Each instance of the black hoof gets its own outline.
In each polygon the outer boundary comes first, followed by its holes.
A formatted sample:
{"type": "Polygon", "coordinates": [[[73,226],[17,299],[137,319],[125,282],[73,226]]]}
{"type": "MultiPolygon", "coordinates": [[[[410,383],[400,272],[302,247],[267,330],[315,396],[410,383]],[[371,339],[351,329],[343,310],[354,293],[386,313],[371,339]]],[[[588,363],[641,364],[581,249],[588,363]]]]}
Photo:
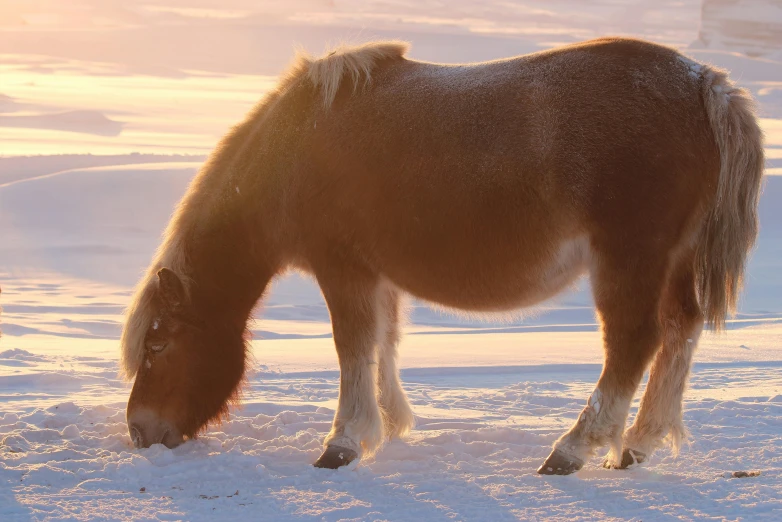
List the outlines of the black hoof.
{"type": "Polygon", "coordinates": [[[547,458],[543,464],[538,468],[537,473],[545,475],[569,475],[581,469],[583,465],[583,462],[577,459],[569,457],[558,450],[554,450],[547,458]]]}
{"type": "Polygon", "coordinates": [[[603,465],[605,468],[614,469],[626,469],[645,462],[647,457],[645,453],[627,448],[623,450],[621,463],[617,466],[605,461],[603,465]]]}
{"type": "Polygon", "coordinates": [[[353,450],[339,446],[328,446],[323,453],[313,465],[318,468],[336,469],[346,465],[358,458],[358,454],[353,450]]]}

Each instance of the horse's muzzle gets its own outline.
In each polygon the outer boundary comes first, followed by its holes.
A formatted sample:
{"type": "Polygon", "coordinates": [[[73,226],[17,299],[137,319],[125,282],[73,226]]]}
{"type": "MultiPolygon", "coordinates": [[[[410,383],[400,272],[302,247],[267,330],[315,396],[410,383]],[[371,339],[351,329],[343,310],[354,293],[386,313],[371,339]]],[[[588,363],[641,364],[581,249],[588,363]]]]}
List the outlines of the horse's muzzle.
{"type": "Polygon", "coordinates": [[[169,423],[161,419],[149,410],[139,410],[128,416],[128,426],[130,438],[136,448],[147,448],[154,444],[163,444],[169,448],[173,448],[181,444],[184,440],[180,432],[173,426],[169,423]]]}

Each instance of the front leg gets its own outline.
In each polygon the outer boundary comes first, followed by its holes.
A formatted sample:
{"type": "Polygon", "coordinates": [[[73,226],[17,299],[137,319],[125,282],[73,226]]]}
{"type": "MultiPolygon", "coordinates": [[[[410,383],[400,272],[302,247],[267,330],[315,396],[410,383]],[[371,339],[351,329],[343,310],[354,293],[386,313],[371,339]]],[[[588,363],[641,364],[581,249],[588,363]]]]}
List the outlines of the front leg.
{"type": "Polygon", "coordinates": [[[382,443],[384,438],[383,422],[378,402],[378,387],[377,310],[376,295],[377,279],[361,271],[337,276],[317,276],[329,309],[340,368],[340,384],[338,404],[331,431],[325,438],[325,450],[314,466],[334,469],[348,464],[366,454],[373,454],[382,443]]]}

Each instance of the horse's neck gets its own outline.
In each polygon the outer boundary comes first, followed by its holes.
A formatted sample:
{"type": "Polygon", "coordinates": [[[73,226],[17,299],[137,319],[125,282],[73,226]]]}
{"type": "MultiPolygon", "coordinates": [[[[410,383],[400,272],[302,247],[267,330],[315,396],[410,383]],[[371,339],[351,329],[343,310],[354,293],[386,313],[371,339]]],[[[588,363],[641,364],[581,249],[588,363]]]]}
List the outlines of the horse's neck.
{"type": "Polygon", "coordinates": [[[272,97],[254,109],[245,121],[224,138],[217,155],[212,158],[190,190],[195,190],[187,196],[190,204],[184,205],[189,215],[182,220],[187,253],[187,261],[198,297],[203,301],[200,305],[211,314],[248,318],[253,308],[262,295],[275,272],[275,254],[266,240],[262,223],[258,223],[258,214],[252,205],[253,186],[242,179],[242,172],[251,171],[256,174],[261,171],[263,165],[246,166],[257,154],[257,144],[264,141],[258,137],[259,123],[272,97]],[[236,165],[245,165],[242,170],[236,165]]]}
{"type": "Polygon", "coordinates": [[[200,233],[194,234],[188,249],[188,274],[191,279],[191,295],[197,308],[206,316],[227,322],[244,325],[272,276],[266,268],[267,264],[259,256],[250,227],[237,211],[235,218],[221,214],[209,224],[203,224],[200,233]]]}

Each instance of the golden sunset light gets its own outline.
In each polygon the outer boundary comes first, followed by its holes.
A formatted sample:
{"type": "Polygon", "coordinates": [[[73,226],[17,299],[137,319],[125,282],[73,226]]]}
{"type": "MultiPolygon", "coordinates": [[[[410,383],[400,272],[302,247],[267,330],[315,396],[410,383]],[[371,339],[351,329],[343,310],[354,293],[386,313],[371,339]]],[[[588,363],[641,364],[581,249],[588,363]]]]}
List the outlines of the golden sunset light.
{"type": "Polygon", "coordinates": [[[0,521],[117,520],[255,521],[782,520],[782,118],[782,1],[763,0],[0,0],[0,521]]]}

